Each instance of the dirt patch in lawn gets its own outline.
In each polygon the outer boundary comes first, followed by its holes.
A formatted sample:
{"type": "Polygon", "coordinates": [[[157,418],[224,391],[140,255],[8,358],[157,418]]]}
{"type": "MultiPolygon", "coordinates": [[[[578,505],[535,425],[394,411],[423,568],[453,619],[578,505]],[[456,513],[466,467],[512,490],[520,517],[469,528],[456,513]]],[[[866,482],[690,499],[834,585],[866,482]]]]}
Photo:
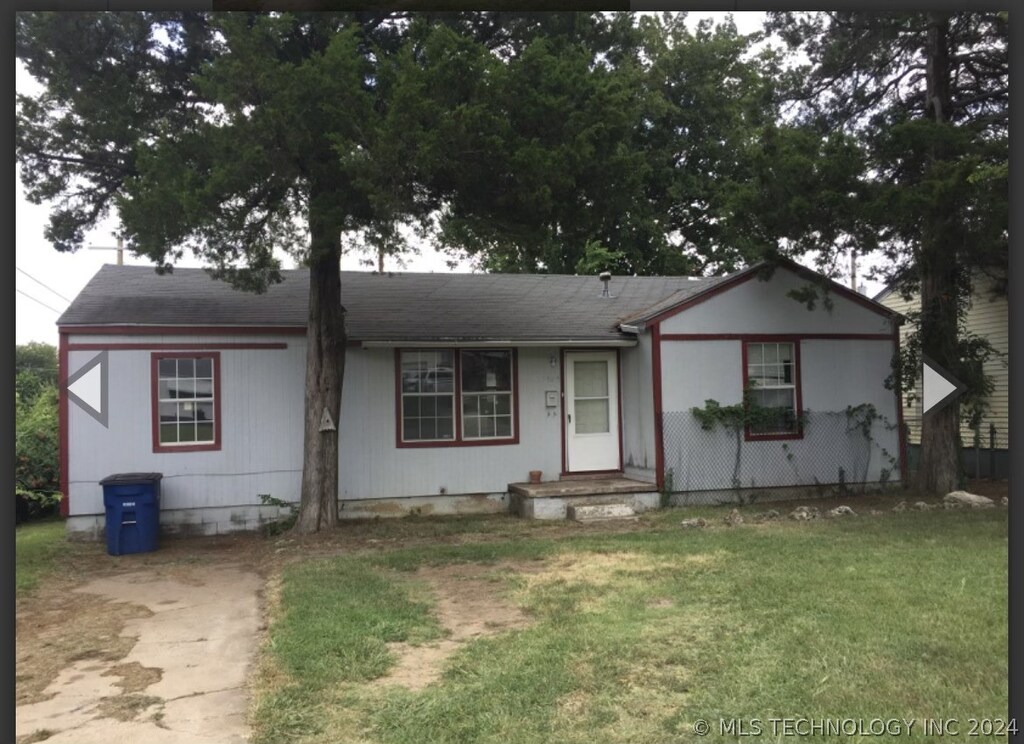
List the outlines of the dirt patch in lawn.
{"type": "Polygon", "coordinates": [[[675,572],[685,565],[696,566],[707,565],[715,560],[715,556],[707,554],[698,554],[670,560],[655,558],[647,554],[631,551],[603,553],[575,553],[571,552],[556,556],[545,564],[543,570],[534,573],[527,578],[527,586],[556,583],[577,584],[581,583],[601,587],[609,586],[626,578],[650,578],[661,572],[675,572]]]}
{"type": "Polygon", "coordinates": [[[435,598],[435,612],[448,637],[441,640],[417,645],[402,642],[389,644],[389,648],[399,659],[388,675],[377,680],[375,684],[400,685],[415,690],[421,689],[440,678],[445,661],[464,643],[483,637],[491,636],[527,626],[530,621],[520,608],[508,600],[501,592],[503,582],[502,573],[528,571],[532,569],[508,563],[494,565],[460,564],[420,568],[414,575],[416,579],[426,582],[435,598]]]}

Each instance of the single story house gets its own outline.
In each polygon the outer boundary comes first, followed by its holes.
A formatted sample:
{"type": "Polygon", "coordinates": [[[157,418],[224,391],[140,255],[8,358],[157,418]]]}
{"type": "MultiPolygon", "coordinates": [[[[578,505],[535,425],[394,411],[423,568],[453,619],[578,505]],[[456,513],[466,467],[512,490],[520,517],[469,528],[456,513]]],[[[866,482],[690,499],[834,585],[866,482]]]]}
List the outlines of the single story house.
{"type": "MultiPolygon", "coordinates": [[[[680,504],[758,498],[802,488],[897,480],[904,469],[898,434],[899,399],[885,383],[898,341],[898,315],[882,305],[831,282],[829,302],[810,309],[788,295],[819,275],[789,261],[765,279],[759,265],[721,277],[612,277],[607,282],[588,276],[344,272],[342,280],[348,338],[340,423],[340,501],[342,517],[514,510],[534,517],[565,517],[566,496],[625,495],[636,508],[655,506],[663,493],[680,504]],[[711,411],[743,404],[745,390],[767,417],[737,425],[711,411]],[[534,470],[542,472],[540,487],[521,486],[534,470]]],[[[100,479],[121,472],[162,472],[161,521],[163,529],[207,533],[253,528],[278,512],[260,497],[298,501],[302,463],[307,272],[293,269],[264,295],[239,292],[193,268],[159,276],[152,268],[105,265],[58,320],[62,390],[60,401],[62,488],[69,532],[99,535],[105,519],[100,479]]]]}

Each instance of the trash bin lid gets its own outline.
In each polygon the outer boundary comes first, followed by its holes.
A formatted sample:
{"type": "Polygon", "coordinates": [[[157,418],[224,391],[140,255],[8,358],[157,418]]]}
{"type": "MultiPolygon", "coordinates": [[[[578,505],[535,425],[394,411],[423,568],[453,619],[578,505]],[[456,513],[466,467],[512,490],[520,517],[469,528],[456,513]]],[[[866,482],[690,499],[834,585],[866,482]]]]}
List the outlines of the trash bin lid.
{"type": "Polygon", "coordinates": [[[162,478],[162,473],[124,473],[109,475],[100,481],[100,485],[128,485],[142,483],[150,483],[158,481],[162,478]]]}

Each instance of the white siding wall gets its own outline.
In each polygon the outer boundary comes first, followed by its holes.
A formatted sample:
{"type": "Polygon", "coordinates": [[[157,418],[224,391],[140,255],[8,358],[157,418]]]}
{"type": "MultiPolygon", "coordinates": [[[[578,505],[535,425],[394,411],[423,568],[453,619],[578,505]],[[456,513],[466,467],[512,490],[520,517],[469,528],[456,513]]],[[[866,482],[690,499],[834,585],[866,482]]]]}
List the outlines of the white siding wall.
{"type": "MultiPolygon", "coordinates": [[[[298,499],[301,469],[305,341],[294,336],[273,337],[157,336],[138,337],[122,336],[70,336],[69,343],[193,343],[198,344],[284,342],[288,348],[268,350],[220,349],[222,444],[220,451],[156,453],[152,452],[151,350],[109,350],[109,408],[107,429],[72,402],[68,401],[70,515],[103,513],[102,490],[97,481],[110,474],[124,472],[162,472],[161,507],[168,510],[201,507],[222,507],[259,503],[258,494],[268,494],[287,500],[298,499]]],[[[75,371],[100,351],[69,351],[69,370],[75,371]]]]}
{"type": "MultiPolygon", "coordinates": [[[[743,487],[780,486],[837,482],[838,467],[843,466],[849,480],[863,466],[867,481],[878,481],[882,469],[893,466],[882,454],[882,448],[893,457],[899,453],[896,432],[879,422],[873,426],[870,460],[866,459],[869,447],[860,434],[846,436],[846,416],[816,417],[814,412],[842,412],[848,407],[870,402],[892,426],[897,422],[895,395],[883,386],[890,369],[893,342],[886,340],[804,340],[800,343],[802,407],[813,412],[802,440],[774,441],[742,442],[740,482],[743,487]]],[[[741,340],[662,341],[663,387],[663,410],[665,414],[666,468],[672,468],[674,491],[727,488],[733,471],[736,440],[720,429],[705,433],[690,412],[693,407],[703,408],[707,399],[714,399],[724,406],[742,402],[741,340]]]]}
{"type": "Polygon", "coordinates": [[[647,332],[639,335],[639,343],[636,347],[621,349],[623,465],[627,476],[653,481],[656,479],[655,463],[651,339],[647,332]]]}
{"type": "Polygon", "coordinates": [[[662,341],[662,411],[687,411],[694,407],[703,407],[707,399],[714,399],[724,406],[742,402],[742,368],[741,345],[739,341],[662,341]]]}
{"type": "MultiPolygon", "coordinates": [[[[97,481],[117,472],[163,472],[161,507],[165,510],[253,505],[263,493],[291,501],[298,500],[302,466],[305,341],[302,337],[71,336],[70,343],[220,343],[285,342],[287,350],[221,350],[221,386],[222,448],[218,451],[179,453],[152,452],[151,350],[109,350],[109,428],[104,427],[69,400],[70,515],[102,514],[102,490],[97,481]]],[[[545,407],[545,390],[561,391],[557,349],[519,349],[519,445],[399,449],[396,445],[394,350],[348,350],[341,416],[341,500],[351,500],[446,494],[489,494],[505,492],[508,482],[528,480],[529,470],[542,469],[545,481],[557,479],[561,469],[561,408],[545,407]]],[[[94,357],[99,351],[71,351],[68,364],[72,372],[94,357]]]]}
{"type": "Polygon", "coordinates": [[[448,494],[492,493],[505,492],[508,483],[527,481],[530,470],[542,470],[544,480],[557,480],[561,469],[561,431],[560,408],[546,409],[545,390],[560,391],[560,375],[557,349],[523,348],[518,351],[520,443],[515,445],[414,448],[396,448],[394,351],[390,349],[349,350],[342,404],[341,463],[341,499],[357,499],[436,495],[444,492],[448,494]]]}
{"type": "Polygon", "coordinates": [[[755,277],[666,319],[660,327],[663,334],[680,333],[890,333],[892,328],[883,316],[836,294],[830,295],[834,305],[830,313],[819,301],[812,310],[786,295],[788,291],[806,286],[807,282],[789,270],[779,268],[768,282],[755,277]]]}

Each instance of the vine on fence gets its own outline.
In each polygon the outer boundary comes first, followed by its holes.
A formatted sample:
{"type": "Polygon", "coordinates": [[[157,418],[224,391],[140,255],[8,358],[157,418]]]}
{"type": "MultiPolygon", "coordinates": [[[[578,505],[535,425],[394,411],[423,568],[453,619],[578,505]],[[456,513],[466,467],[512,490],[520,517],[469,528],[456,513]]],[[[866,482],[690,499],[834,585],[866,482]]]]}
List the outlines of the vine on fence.
{"type": "MultiPolygon", "coordinates": [[[[704,408],[694,407],[690,410],[703,430],[710,431],[719,426],[732,433],[736,442],[731,483],[733,489],[740,490],[743,446],[743,434],[749,427],[757,428],[772,424],[778,420],[778,410],[759,405],[746,390],[742,403],[724,406],[714,399],[706,399],[704,408]]],[[[878,424],[891,431],[897,428],[869,402],[846,407],[845,412],[847,422],[847,433],[859,433],[868,444],[867,456],[862,480],[866,481],[870,470],[873,450],[878,448],[887,465],[879,470],[879,481],[884,487],[891,478],[898,461],[895,456],[879,444],[873,435],[874,427],[878,424]]],[[[781,445],[783,455],[793,471],[797,483],[801,480],[796,461],[795,453],[787,442],[781,445]]],[[[802,431],[809,419],[810,411],[798,411],[796,417],[797,423],[802,431]]],[[[844,468],[839,467],[839,477],[842,489],[846,488],[847,474],[844,468]]]]}
{"type": "MultiPolygon", "coordinates": [[[[775,423],[778,418],[777,409],[760,405],[751,394],[751,389],[747,387],[744,391],[742,403],[724,406],[714,399],[706,399],[704,408],[692,407],[691,412],[700,423],[702,429],[710,431],[719,425],[733,433],[736,444],[732,482],[732,488],[740,489],[740,477],[742,453],[743,432],[750,427],[758,428],[775,423]]],[[[807,421],[806,411],[799,411],[796,415],[796,424],[802,430],[807,421]]]]}
{"type": "MultiPolygon", "coordinates": [[[[875,422],[880,422],[885,429],[890,431],[898,429],[898,425],[889,421],[887,417],[878,412],[877,408],[872,403],[863,403],[856,406],[847,406],[846,413],[848,424],[847,432],[859,431],[869,445],[867,462],[865,466],[865,475],[870,472],[871,455],[874,448],[878,448],[882,456],[889,465],[880,469],[879,481],[885,488],[899,460],[885,448],[877,444],[872,432],[875,422]]],[[[903,432],[898,432],[898,437],[903,436],[903,432]]]]}

